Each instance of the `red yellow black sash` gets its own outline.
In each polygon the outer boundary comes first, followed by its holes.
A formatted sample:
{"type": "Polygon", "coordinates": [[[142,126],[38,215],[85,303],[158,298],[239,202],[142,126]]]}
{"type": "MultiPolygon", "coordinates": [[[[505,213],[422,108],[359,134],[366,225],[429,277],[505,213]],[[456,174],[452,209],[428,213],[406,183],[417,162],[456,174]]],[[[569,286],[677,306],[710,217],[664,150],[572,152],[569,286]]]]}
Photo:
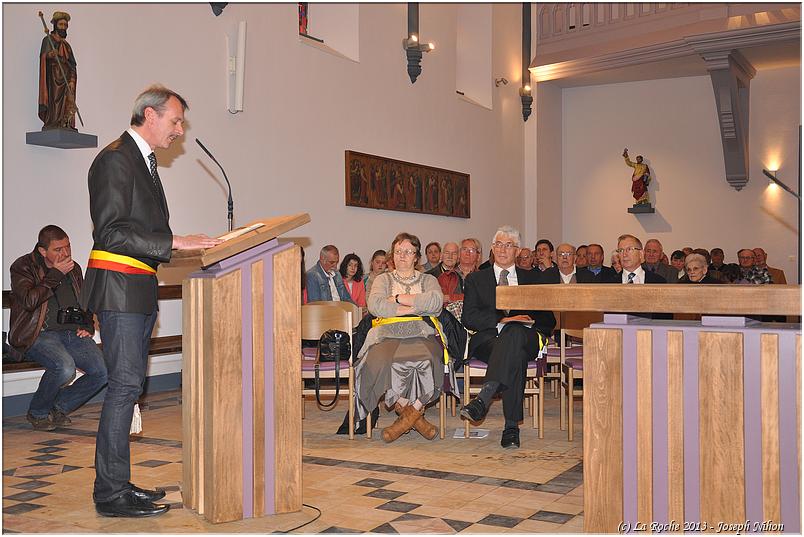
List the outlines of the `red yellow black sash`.
{"type": "Polygon", "coordinates": [[[100,269],[132,274],[156,275],[156,270],[144,263],[132,257],[99,250],[91,250],[87,267],[90,268],[100,269]]]}

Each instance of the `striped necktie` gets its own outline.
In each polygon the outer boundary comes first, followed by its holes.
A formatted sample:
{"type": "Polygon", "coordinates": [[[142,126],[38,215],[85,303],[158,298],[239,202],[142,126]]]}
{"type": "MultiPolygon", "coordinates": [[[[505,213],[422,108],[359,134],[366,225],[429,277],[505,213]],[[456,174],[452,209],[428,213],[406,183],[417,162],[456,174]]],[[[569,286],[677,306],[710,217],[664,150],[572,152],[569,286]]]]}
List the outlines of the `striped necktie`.
{"type": "Polygon", "coordinates": [[[150,164],[150,171],[154,185],[157,186],[158,184],[158,178],[159,178],[157,170],[157,163],[155,153],[151,152],[148,157],[150,164]]]}
{"type": "Polygon", "coordinates": [[[629,284],[634,284],[634,279],[636,275],[634,272],[630,272],[628,275],[628,279],[626,283],[629,284]]]}

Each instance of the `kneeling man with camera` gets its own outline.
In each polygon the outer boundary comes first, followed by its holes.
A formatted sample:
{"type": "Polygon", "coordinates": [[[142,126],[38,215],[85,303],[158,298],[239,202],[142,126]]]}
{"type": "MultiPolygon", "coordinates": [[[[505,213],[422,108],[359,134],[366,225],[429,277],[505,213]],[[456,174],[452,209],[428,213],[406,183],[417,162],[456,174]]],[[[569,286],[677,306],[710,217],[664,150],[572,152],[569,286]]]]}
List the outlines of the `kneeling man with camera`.
{"type": "Polygon", "coordinates": [[[9,335],[9,343],[28,358],[43,366],[46,370],[30,403],[27,419],[35,429],[48,431],[72,423],[68,415],[86,402],[107,383],[107,372],[102,353],[91,336],[94,332],[93,314],[79,309],[78,298],[83,280],[81,268],[72,258],[69,238],[62,229],[54,225],[47,225],[39,233],[37,245],[32,252],[17,259],[10,268],[12,293],[9,335]],[[76,369],[83,371],[83,376],[70,384],[76,374],[76,369]]]}

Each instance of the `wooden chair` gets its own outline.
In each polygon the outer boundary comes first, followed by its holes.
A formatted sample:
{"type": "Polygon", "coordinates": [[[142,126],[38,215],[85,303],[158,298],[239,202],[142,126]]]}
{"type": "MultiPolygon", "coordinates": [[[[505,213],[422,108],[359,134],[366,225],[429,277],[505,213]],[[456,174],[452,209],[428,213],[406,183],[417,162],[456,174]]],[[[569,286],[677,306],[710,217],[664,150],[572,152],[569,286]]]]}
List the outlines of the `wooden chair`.
{"type": "MultiPolygon", "coordinates": [[[[353,321],[352,312],[332,305],[337,303],[303,304],[301,311],[301,338],[309,340],[318,340],[325,331],[332,329],[339,330],[348,333],[351,345],[353,321]]],[[[348,385],[347,393],[349,404],[349,438],[354,439],[354,370],[351,355],[348,360],[340,363],[340,369],[336,367],[336,362],[324,362],[319,364],[319,378],[336,379],[336,370],[340,377],[343,371],[347,371],[348,385]]],[[[304,418],[304,395],[315,395],[315,389],[304,389],[304,379],[315,379],[316,351],[312,356],[308,353],[303,353],[302,360],[302,378],[303,416],[304,418]]],[[[336,388],[319,389],[319,394],[336,395],[336,388]]]]}
{"type": "Polygon", "coordinates": [[[579,329],[562,328],[560,332],[561,368],[561,386],[562,390],[561,413],[561,426],[563,430],[566,410],[568,435],[568,441],[573,441],[574,425],[574,400],[575,396],[583,397],[583,387],[575,388],[575,379],[583,379],[583,359],[582,346],[573,346],[567,341],[571,338],[582,341],[583,332],[579,329]],[[572,349],[581,349],[580,354],[574,352],[570,355],[572,349]]]}
{"type": "MultiPolygon", "coordinates": [[[[545,362],[544,359],[529,361],[527,365],[525,392],[525,403],[529,402],[529,414],[532,418],[532,426],[539,429],[539,438],[543,438],[545,362]]],[[[471,387],[472,379],[478,380],[485,375],[488,367],[485,362],[469,357],[468,352],[469,341],[471,336],[467,330],[467,342],[464,360],[464,373],[463,404],[468,404],[472,395],[477,395],[481,390],[480,386],[471,387]]],[[[464,420],[465,424],[464,438],[469,438],[471,425],[469,420],[464,420]]]]}
{"type": "Polygon", "coordinates": [[[307,303],[310,305],[326,305],[338,307],[352,313],[353,329],[357,327],[363,318],[363,308],[360,307],[350,302],[344,301],[315,301],[307,303]]]}

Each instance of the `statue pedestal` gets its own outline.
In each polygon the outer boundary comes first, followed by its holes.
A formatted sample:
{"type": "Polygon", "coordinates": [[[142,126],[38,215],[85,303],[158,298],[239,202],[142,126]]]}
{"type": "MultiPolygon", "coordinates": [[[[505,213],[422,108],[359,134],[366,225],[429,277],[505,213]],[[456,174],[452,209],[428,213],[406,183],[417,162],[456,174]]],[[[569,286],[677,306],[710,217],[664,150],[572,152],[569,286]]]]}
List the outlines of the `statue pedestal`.
{"type": "Polygon", "coordinates": [[[655,213],[655,208],[649,203],[644,204],[635,204],[630,208],[627,209],[627,213],[636,214],[655,213]]]}
{"type": "Polygon", "coordinates": [[[50,129],[48,130],[29,132],[26,133],[26,144],[65,149],[90,148],[98,148],[97,135],[87,134],[68,129],[50,129]]]}

